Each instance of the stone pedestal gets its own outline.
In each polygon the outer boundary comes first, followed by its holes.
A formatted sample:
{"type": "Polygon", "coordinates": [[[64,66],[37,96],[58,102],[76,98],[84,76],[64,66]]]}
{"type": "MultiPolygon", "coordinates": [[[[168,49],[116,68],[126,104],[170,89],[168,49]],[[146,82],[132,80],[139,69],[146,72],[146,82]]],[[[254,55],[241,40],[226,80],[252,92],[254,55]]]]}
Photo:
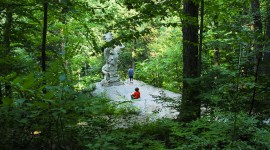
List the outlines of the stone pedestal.
{"type": "Polygon", "coordinates": [[[123,85],[123,82],[120,81],[120,78],[118,74],[116,73],[109,73],[105,75],[104,73],[104,78],[101,82],[101,85],[104,86],[114,86],[123,85]]]}

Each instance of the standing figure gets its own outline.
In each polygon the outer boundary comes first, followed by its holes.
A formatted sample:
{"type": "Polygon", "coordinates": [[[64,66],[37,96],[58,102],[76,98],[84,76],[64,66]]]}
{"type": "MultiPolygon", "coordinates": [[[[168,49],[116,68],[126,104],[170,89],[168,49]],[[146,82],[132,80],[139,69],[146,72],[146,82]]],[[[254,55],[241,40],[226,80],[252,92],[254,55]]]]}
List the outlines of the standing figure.
{"type": "MultiPolygon", "coordinates": [[[[106,63],[102,68],[102,72],[104,76],[104,78],[101,82],[101,85],[106,86],[121,85],[120,78],[118,74],[117,69],[118,58],[120,51],[120,49],[125,47],[121,42],[121,46],[118,46],[114,45],[114,48],[110,47],[104,49],[104,56],[106,63]]],[[[110,42],[111,41],[113,37],[111,32],[109,32],[104,35],[104,37],[106,42],[110,42]]]]}
{"type": "Polygon", "coordinates": [[[133,78],[134,72],[133,68],[130,66],[129,65],[128,73],[129,79],[131,84],[133,82],[133,78]]]}

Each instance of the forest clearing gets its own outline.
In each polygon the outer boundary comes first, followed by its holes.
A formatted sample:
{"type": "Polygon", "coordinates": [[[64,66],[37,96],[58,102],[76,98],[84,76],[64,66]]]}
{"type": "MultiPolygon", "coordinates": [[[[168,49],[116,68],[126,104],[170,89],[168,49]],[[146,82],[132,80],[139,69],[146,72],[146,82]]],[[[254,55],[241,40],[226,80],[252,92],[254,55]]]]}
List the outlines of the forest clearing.
{"type": "Polygon", "coordinates": [[[213,150],[270,150],[270,0],[101,0],[0,0],[0,125],[0,150],[213,150]]]}

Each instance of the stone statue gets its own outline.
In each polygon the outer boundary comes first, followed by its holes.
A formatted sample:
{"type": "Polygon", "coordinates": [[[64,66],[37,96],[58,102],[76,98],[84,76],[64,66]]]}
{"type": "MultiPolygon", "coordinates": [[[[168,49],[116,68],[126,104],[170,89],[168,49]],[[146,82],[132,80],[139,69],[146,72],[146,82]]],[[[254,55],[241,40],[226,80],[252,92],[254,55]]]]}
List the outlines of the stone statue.
{"type": "MultiPolygon", "coordinates": [[[[120,79],[117,70],[118,57],[121,49],[125,47],[121,42],[121,46],[118,45],[114,45],[114,48],[110,47],[104,49],[104,56],[106,63],[102,68],[102,72],[104,76],[104,78],[101,82],[101,85],[104,86],[111,86],[124,84],[120,82],[120,79]]],[[[111,32],[109,32],[104,35],[106,43],[111,41],[113,37],[111,32]]]]}

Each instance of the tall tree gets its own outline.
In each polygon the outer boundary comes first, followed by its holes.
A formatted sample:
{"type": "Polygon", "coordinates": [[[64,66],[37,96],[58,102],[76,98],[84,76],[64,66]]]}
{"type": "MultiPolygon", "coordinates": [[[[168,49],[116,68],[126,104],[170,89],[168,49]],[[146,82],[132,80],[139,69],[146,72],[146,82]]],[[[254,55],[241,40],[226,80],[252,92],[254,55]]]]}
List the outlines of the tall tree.
{"type": "Polygon", "coordinates": [[[44,0],[43,6],[44,10],[42,11],[44,11],[43,24],[42,42],[41,56],[42,56],[41,60],[41,64],[42,70],[44,73],[46,70],[46,44],[47,28],[47,18],[48,14],[47,16],[48,10],[48,1],[46,0],[44,0]]]}
{"type": "Polygon", "coordinates": [[[186,0],[183,4],[183,11],[184,15],[182,31],[183,33],[183,65],[184,63],[183,70],[183,82],[182,99],[180,107],[180,115],[179,117],[181,121],[188,122],[194,120],[200,116],[200,101],[197,96],[199,95],[199,91],[196,87],[196,82],[195,84],[194,79],[198,78],[200,76],[199,72],[200,72],[198,68],[199,68],[198,47],[198,15],[199,7],[198,3],[197,3],[192,0],[186,0]]]}
{"type": "Polygon", "coordinates": [[[3,102],[2,100],[3,96],[2,87],[2,83],[0,81],[0,104],[4,103],[3,102]]]}
{"type": "MultiPolygon", "coordinates": [[[[48,0],[44,0],[43,5],[43,26],[42,39],[41,58],[41,64],[42,72],[45,73],[46,69],[46,46],[47,30],[47,25],[48,9],[48,0]]],[[[43,84],[46,85],[45,74],[43,77],[43,84]]],[[[46,93],[46,89],[43,89],[43,92],[46,93]]]]}
{"type": "MultiPolygon", "coordinates": [[[[6,9],[5,23],[4,25],[3,42],[4,51],[3,56],[6,57],[7,60],[10,54],[11,47],[10,46],[11,40],[10,42],[11,36],[11,31],[13,18],[12,17],[12,9],[11,5],[8,5],[6,9]]],[[[5,95],[8,97],[10,97],[12,93],[10,84],[6,82],[5,85],[5,95]]],[[[11,66],[10,64],[6,64],[5,66],[4,64],[4,73],[5,75],[8,74],[9,71],[11,71],[11,66]]]]}
{"type": "Polygon", "coordinates": [[[263,64],[262,70],[263,68],[263,73],[267,75],[269,78],[270,76],[270,49],[269,51],[270,47],[270,3],[268,0],[266,3],[266,30],[266,52],[264,52],[263,60],[262,64],[263,64]]]}
{"type": "MultiPolygon", "coordinates": [[[[220,55],[220,50],[217,44],[214,48],[214,65],[217,65],[215,66],[219,65],[220,61],[219,63],[220,55]]],[[[214,25],[217,30],[218,28],[218,23],[219,25],[218,20],[218,15],[217,13],[214,17],[214,25]]],[[[218,35],[215,35],[215,38],[218,39],[218,35]]]]}
{"type": "Polygon", "coordinates": [[[198,68],[199,70],[199,75],[201,71],[201,60],[203,45],[203,30],[204,24],[203,26],[204,20],[204,0],[201,0],[200,15],[200,40],[199,44],[200,42],[199,47],[199,60],[198,58],[199,62],[199,66],[198,68]]]}
{"type": "MultiPolygon", "coordinates": [[[[261,49],[262,49],[261,39],[262,33],[262,25],[260,9],[260,1],[258,0],[253,0],[251,1],[251,5],[253,20],[253,24],[252,28],[254,31],[255,37],[253,46],[255,54],[255,75],[254,73],[255,80],[255,84],[257,83],[259,74],[259,69],[262,57],[261,49]]],[[[256,86],[254,86],[253,91],[253,92],[249,114],[251,114],[254,107],[255,100],[256,94],[256,86]]]]}

